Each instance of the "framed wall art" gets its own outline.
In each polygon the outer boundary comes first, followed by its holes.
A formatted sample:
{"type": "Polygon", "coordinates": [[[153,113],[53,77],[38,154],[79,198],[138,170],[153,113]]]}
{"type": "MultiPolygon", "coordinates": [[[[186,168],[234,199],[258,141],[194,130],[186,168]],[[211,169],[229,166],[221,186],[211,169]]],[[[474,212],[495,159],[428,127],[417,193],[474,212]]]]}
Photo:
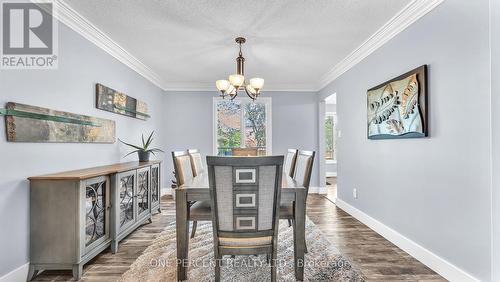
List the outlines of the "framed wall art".
{"type": "Polygon", "coordinates": [[[146,103],[142,101],[138,100],[134,98],[98,83],[96,85],[96,108],[107,111],[131,117],[143,120],[147,120],[150,116],[148,113],[148,107],[146,103]]]}
{"type": "Polygon", "coordinates": [[[428,136],[427,99],[428,94],[427,87],[427,66],[423,65],[406,73],[372,88],[367,91],[367,134],[369,139],[421,138],[428,136]]]}

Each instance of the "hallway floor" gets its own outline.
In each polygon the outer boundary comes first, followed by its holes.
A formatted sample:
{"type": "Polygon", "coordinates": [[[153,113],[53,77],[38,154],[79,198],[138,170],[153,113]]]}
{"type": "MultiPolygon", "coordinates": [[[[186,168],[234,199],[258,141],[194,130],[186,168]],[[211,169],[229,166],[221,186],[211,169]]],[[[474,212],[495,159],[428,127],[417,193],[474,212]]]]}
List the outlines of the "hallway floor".
{"type": "Polygon", "coordinates": [[[335,201],[337,197],[337,178],[335,177],[328,177],[326,178],[327,194],[324,196],[330,200],[330,201],[335,202],[335,201]]]}

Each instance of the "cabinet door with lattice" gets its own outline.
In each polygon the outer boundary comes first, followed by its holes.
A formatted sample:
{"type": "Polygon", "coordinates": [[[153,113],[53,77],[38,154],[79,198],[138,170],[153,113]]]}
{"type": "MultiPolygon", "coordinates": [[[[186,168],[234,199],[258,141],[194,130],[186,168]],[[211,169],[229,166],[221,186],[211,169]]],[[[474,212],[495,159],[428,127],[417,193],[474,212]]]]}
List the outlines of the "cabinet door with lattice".
{"type": "Polygon", "coordinates": [[[109,224],[110,220],[109,208],[110,210],[109,178],[104,176],[90,179],[84,181],[82,186],[83,188],[82,206],[84,218],[84,225],[82,230],[84,242],[84,253],[86,253],[110,238],[109,224]]]}
{"type": "Polygon", "coordinates": [[[151,209],[152,211],[157,210],[161,213],[160,206],[161,189],[160,168],[160,164],[155,165],[151,166],[151,180],[150,184],[151,188],[151,209]]]}
{"type": "Polygon", "coordinates": [[[151,177],[150,167],[147,167],[137,170],[137,181],[136,200],[137,218],[140,219],[147,216],[150,216],[150,205],[151,201],[150,196],[150,175],[151,177]]]}
{"type": "Polygon", "coordinates": [[[119,216],[117,217],[118,223],[118,228],[119,232],[126,230],[130,226],[134,224],[136,220],[136,196],[135,198],[137,181],[136,169],[131,171],[123,172],[118,174],[117,176],[118,204],[118,212],[119,216]]]}

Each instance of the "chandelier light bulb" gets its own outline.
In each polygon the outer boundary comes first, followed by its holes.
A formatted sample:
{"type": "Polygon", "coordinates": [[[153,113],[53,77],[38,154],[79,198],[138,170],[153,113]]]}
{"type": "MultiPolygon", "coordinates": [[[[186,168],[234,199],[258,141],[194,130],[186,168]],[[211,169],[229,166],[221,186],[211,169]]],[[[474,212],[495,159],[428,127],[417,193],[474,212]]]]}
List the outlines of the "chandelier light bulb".
{"type": "Polygon", "coordinates": [[[260,78],[254,78],[250,79],[250,86],[254,89],[258,91],[259,90],[263,88],[264,84],[264,79],[260,78]]]}
{"type": "Polygon", "coordinates": [[[233,87],[238,88],[244,84],[244,75],[234,74],[229,76],[229,81],[233,87]]]}
{"type": "Polygon", "coordinates": [[[227,80],[217,80],[216,82],[216,86],[219,91],[223,91],[223,92],[229,89],[230,87],[231,86],[229,81],[227,80]]]}
{"type": "Polygon", "coordinates": [[[254,88],[250,85],[250,84],[246,86],[246,90],[251,94],[255,95],[257,92],[258,91],[254,88]]]}

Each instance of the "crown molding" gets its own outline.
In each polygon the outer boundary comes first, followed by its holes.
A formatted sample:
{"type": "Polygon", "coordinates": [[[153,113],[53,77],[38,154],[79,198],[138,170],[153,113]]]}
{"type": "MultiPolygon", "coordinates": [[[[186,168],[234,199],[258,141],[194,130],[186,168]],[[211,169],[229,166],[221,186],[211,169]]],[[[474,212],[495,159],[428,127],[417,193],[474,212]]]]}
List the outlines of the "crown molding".
{"type": "MultiPolygon", "coordinates": [[[[67,26],[121,62],[163,90],[167,84],[162,80],[160,76],[121,46],[74,9],[63,0],[53,0],[54,17],[67,26]]],[[[40,1],[34,0],[32,2],[38,2],[40,1]]]]}
{"type": "MultiPolygon", "coordinates": [[[[218,92],[215,86],[215,83],[194,82],[192,83],[178,82],[180,83],[168,83],[168,87],[163,88],[164,91],[173,92],[177,92],[201,91],[207,91],[218,92]]],[[[310,85],[304,84],[266,84],[264,92],[309,92],[316,93],[318,90],[310,85]]]]}
{"type": "Polygon", "coordinates": [[[322,77],[317,88],[317,92],[322,89],[337,78],[360,62],[409,26],[418,20],[443,2],[445,0],[413,0],[372,35],[357,48],[341,61],[338,63],[322,77]]]}

